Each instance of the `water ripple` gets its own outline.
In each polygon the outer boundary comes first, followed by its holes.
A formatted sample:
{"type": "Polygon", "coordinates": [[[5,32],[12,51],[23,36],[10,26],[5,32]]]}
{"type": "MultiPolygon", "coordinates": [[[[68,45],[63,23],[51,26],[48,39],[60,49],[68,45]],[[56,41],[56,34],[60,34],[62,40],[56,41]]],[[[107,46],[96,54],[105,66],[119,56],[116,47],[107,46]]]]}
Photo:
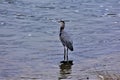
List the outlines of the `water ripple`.
{"type": "MultiPolygon", "coordinates": [[[[59,39],[59,33],[60,25],[56,22],[60,20],[65,20],[66,24],[65,30],[69,33],[73,40],[73,45],[75,50],[72,52],[69,51],[69,58],[74,60],[74,64],[71,69],[70,76],[66,77],[66,79],[70,79],[79,80],[82,75],[89,75],[89,71],[93,71],[94,64],[104,64],[109,67],[115,67],[114,65],[119,65],[114,63],[120,59],[115,57],[120,55],[116,53],[120,51],[120,31],[119,22],[120,24],[119,17],[120,12],[119,5],[120,1],[118,0],[81,0],[58,0],[60,1],[54,0],[1,0],[0,3],[0,59],[0,79],[4,80],[9,79],[13,80],[22,79],[39,79],[44,80],[48,79],[56,80],[62,77],[58,75],[62,75],[63,79],[65,74],[61,74],[61,70],[59,67],[59,63],[63,58],[63,46],[59,39]],[[106,60],[110,57],[110,59],[114,58],[113,62],[114,66],[111,62],[106,60]],[[108,54],[110,55],[108,58],[108,54]]],[[[101,67],[100,65],[96,67],[101,67]]]]}

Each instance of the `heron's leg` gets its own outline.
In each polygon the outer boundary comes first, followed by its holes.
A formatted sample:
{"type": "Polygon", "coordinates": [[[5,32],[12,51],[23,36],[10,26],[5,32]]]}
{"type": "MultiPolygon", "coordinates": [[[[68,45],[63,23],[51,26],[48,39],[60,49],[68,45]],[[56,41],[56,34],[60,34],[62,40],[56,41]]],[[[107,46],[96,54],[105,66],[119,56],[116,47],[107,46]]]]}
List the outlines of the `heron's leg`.
{"type": "Polygon", "coordinates": [[[68,47],[67,49],[67,62],[68,60],[68,47]]]}
{"type": "Polygon", "coordinates": [[[65,62],[66,54],[66,50],[64,45],[64,60],[65,62]]]}

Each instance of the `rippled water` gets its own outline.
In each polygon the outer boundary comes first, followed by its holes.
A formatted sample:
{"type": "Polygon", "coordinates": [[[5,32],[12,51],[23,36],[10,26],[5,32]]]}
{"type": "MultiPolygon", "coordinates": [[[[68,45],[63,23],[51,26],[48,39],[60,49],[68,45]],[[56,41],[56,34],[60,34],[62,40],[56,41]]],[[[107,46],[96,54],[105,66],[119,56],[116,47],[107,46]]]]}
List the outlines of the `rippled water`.
{"type": "Polygon", "coordinates": [[[104,57],[108,55],[118,55],[119,57],[120,45],[120,1],[118,0],[0,0],[0,80],[59,80],[66,79],[77,80],[81,79],[83,80],[92,75],[94,75],[90,73],[94,70],[94,66],[101,68],[101,65],[106,65],[110,70],[117,67],[112,64],[119,62],[119,58],[116,59],[117,56],[114,58],[108,57],[104,57]],[[60,63],[63,59],[63,47],[59,40],[59,27],[60,25],[56,22],[61,19],[66,21],[66,31],[72,36],[74,44],[74,51],[69,53],[69,58],[73,61],[74,65],[67,66],[66,68],[62,67],[63,68],[59,67],[60,63]]]}

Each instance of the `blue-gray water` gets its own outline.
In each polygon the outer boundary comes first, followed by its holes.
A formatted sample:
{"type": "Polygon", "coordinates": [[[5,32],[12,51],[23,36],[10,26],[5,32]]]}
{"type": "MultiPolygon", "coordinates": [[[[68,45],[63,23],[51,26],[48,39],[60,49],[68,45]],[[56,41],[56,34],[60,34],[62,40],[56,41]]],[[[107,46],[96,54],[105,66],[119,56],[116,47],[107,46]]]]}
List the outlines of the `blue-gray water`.
{"type": "Polygon", "coordinates": [[[113,54],[119,53],[120,49],[120,0],[0,0],[0,80],[52,80],[65,79],[78,80],[84,77],[91,75],[92,70],[94,70],[94,66],[99,67],[103,64],[98,62],[102,59],[102,56],[106,56],[115,53],[113,54]],[[65,30],[70,34],[73,40],[74,44],[74,51],[69,53],[69,58],[72,60],[74,64],[70,70],[68,68],[68,73],[64,73],[59,67],[61,59],[63,61],[63,47],[59,39],[59,31],[60,25],[56,22],[61,19],[66,21],[66,26],[65,30]]]}

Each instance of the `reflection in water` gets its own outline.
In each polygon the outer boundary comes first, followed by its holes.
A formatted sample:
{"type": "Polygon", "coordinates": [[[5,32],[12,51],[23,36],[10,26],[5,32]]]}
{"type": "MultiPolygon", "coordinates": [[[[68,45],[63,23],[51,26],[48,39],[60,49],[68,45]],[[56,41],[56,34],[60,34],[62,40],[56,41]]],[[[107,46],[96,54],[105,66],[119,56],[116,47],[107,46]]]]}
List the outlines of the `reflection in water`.
{"type": "Polygon", "coordinates": [[[72,69],[72,65],[74,64],[67,63],[64,63],[60,64],[59,68],[60,66],[60,78],[59,76],[58,80],[66,79],[70,78],[70,76],[72,69]]]}

